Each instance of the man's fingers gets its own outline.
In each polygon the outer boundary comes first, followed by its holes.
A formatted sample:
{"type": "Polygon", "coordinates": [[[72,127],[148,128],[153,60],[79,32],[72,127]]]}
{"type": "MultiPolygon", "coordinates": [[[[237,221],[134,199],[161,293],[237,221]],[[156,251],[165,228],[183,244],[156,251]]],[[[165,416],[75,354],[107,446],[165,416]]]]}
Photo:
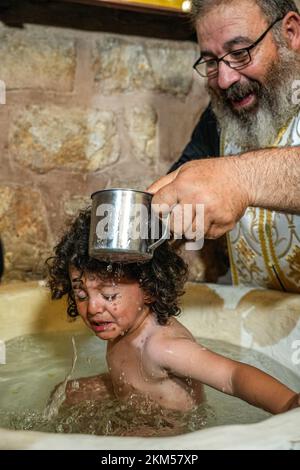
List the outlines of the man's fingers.
{"type": "Polygon", "coordinates": [[[224,235],[232,230],[234,226],[233,224],[222,225],[216,224],[211,224],[211,226],[206,230],[205,234],[205,238],[210,239],[216,239],[220,238],[224,235]]]}
{"type": "Polygon", "coordinates": [[[168,215],[176,205],[178,201],[176,186],[172,184],[168,184],[160,189],[159,191],[155,193],[152,199],[152,207],[155,212],[160,215],[168,215]]]}
{"type": "Polygon", "coordinates": [[[171,173],[160,178],[156,181],[150,186],[148,187],[146,191],[152,194],[153,194],[157,193],[160,189],[174,181],[179,171],[179,169],[171,173]]]}

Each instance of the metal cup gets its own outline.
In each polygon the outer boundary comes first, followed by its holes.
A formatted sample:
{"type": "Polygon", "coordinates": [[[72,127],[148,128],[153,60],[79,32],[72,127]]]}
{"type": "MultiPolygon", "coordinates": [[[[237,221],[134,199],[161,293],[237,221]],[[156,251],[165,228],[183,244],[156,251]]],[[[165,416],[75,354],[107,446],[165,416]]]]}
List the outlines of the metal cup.
{"type": "Polygon", "coordinates": [[[91,220],[89,242],[89,255],[94,258],[110,263],[118,262],[122,263],[141,262],[150,260],[153,256],[153,251],[169,237],[169,232],[167,224],[162,224],[152,211],[151,206],[152,195],[146,192],[129,189],[116,189],[108,189],[99,191],[92,194],[92,201],[91,220]],[[152,238],[154,233],[156,238],[152,238]]]}

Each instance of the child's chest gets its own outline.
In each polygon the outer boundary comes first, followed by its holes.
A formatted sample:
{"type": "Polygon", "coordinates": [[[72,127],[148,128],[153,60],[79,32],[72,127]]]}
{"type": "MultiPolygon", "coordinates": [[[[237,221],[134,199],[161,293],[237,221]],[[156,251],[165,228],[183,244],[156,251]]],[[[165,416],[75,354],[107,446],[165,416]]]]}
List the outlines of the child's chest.
{"type": "Polygon", "coordinates": [[[164,377],[160,370],[155,370],[151,363],[146,359],[144,350],[124,342],[108,349],[106,359],[116,395],[120,397],[136,391],[144,391],[155,384],[164,377]]]}

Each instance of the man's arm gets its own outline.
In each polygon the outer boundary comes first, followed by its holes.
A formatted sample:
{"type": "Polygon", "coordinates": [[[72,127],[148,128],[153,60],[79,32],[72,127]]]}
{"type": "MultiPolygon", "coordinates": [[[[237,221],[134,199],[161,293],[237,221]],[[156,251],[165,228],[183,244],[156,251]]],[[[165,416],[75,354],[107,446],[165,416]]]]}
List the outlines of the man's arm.
{"type": "Polygon", "coordinates": [[[290,147],[286,148],[266,149],[254,151],[237,156],[193,161],[186,164],[174,172],[161,178],[147,189],[154,194],[153,205],[166,204],[171,208],[178,204],[188,204],[193,206],[193,230],[196,226],[195,217],[195,210],[196,204],[204,204],[204,232],[206,238],[217,238],[232,229],[248,207],[260,207],[281,212],[300,213],[300,147],[290,147]]]}
{"type": "Polygon", "coordinates": [[[241,173],[241,180],[245,180],[248,187],[249,199],[250,205],[254,207],[262,207],[271,210],[300,214],[300,147],[293,147],[270,149],[264,149],[244,154],[234,159],[237,171],[241,173]]]}
{"type": "Polygon", "coordinates": [[[172,339],[163,339],[152,344],[150,353],[152,359],[161,367],[170,373],[180,377],[188,377],[199,381],[229,395],[233,395],[257,407],[259,407],[274,414],[282,413],[300,405],[300,396],[274,378],[254,367],[234,361],[208,350],[195,342],[187,338],[172,339]]]}

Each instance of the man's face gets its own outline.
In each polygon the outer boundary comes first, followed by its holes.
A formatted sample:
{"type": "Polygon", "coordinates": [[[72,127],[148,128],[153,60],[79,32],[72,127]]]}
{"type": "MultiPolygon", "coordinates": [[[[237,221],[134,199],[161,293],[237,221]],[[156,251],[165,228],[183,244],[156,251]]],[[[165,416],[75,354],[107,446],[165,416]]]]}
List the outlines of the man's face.
{"type": "MultiPolygon", "coordinates": [[[[209,59],[222,56],[227,53],[251,45],[268,28],[269,24],[256,3],[250,0],[241,1],[228,4],[222,4],[214,8],[197,21],[197,32],[200,48],[204,59],[209,59]]],[[[237,115],[257,108],[259,104],[259,85],[263,86],[271,66],[278,58],[277,45],[273,42],[271,31],[251,52],[252,62],[240,70],[234,70],[227,66],[224,62],[220,62],[218,76],[208,80],[208,87],[211,93],[216,95],[237,115]]]]}

